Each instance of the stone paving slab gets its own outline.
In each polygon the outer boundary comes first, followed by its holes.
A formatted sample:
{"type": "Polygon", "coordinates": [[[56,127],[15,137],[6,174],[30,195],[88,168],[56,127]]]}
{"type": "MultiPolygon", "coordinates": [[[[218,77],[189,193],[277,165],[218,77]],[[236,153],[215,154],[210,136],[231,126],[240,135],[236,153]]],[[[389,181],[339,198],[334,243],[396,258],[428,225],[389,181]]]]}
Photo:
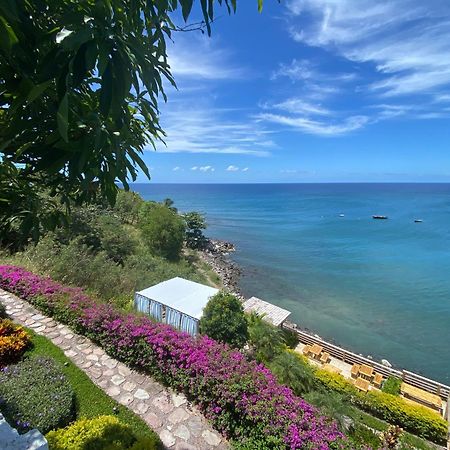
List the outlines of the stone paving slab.
{"type": "Polygon", "coordinates": [[[211,449],[224,450],[229,448],[228,444],[211,426],[196,408],[188,403],[187,399],[182,395],[172,392],[150,377],[130,369],[119,361],[112,358],[101,349],[85,337],[75,334],[69,327],[41,314],[33,307],[19,298],[5,291],[0,289],[0,302],[5,305],[7,313],[11,319],[32,329],[38,334],[45,336],[62,349],[67,357],[88,375],[90,379],[110,396],[140,416],[160,437],[166,448],[176,450],[196,450],[211,449]]]}

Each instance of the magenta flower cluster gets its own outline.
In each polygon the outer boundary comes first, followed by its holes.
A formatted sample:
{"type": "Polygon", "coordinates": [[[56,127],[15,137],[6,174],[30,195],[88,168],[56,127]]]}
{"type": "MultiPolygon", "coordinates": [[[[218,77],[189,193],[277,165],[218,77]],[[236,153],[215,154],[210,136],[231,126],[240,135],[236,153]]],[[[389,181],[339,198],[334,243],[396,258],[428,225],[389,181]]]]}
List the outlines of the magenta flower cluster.
{"type": "Polygon", "coordinates": [[[87,297],[80,289],[64,287],[48,278],[41,277],[14,266],[0,266],[0,287],[14,293],[99,343],[108,353],[130,365],[145,371],[174,389],[183,393],[198,406],[207,418],[227,437],[243,442],[249,439],[264,448],[317,449],[323,450],[348,448],[349,444],[333,422],[318,413],[316,409],[297,396],[288,388],[279,384],[268,369],[252,360],[248,360],[244,354],[205,336],[194,338],[167,325],[154,322],[148,318],[135,314],[123,314],[109,305],[97,303],[87,297]]]}

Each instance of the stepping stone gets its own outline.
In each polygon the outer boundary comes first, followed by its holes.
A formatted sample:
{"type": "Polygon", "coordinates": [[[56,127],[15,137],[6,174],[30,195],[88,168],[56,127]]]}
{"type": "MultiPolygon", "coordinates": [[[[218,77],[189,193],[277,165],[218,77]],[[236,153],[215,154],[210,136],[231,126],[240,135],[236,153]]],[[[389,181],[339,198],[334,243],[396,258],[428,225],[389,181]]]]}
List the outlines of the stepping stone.
{"type": "Polygon", "coordinates": [[[110,358],[103,361],[103,364],[110,369],[113,369],[117,367],[118,363],[117,361],[110,358]]]}
{"type": "Polygon", "coordinates": [[[167,430],[163,430],[160,434],[160,438],[161,440],[164,445],[165,446],[169,448],[175,445],[176,440],[172,433],[171,433],[167,430]]]}
{"type": "Polygon", "coordinates": [[[86,359],[90,361],[95,361],[96,363],[99,359],[97,355],[93,354],[90,354],[86,356],[86,359]]]}
{"type": "Polygon", "coordinates": [[[200,450],[200,448],[196,446],[190,444],[186,442],[179,442],[175,445],[174,450],[200,450]]]}
{"type": "Polygon", "coordinates": [[[176,394],[174,393],[171,395],[172,401],[175,407],[178,407],[188,402],[185,396],[181,394],[176,394]]]}
{"type": "Polygon", "coordinates": [[[146,391],[142,389],[138,389],[134,394],[134,397],[140,400],[147,400],[151,397],[150,396],[146,391]]]}
{"type": "Polygon", "coordinates": [[[201,434],[204,427],[201,419],[199,416],[195,416],[192,418],[186,423],[189,428],[191,432],[195,437],[199,437],[201,434]]]}
{"type": "Polygon", "coordinates": [[[77,355],[77,352],[76,352],[72,350],[68,350],[63,353],[67,356],[67,357],[72,358],[77,355]]]}
{"type": "Polygon", "coordinates": [[[181,408],[179,408],[174,410],[168,417],[168,421],[174,424],[176,424],[185,420],[189,418],[189,414],[184,410],[181,408]]]}
{"type": "Polygon", "coordinates": [[[153,429],[157,429],[161,427],[162,426],[162,422],[161,420],[155,413],[151,412],[149,413],[143,417],[144,421],[153,429]]]}
{"type": "Polygon", "coordinates": [[[166,414],[170,413],[174,408],[173,404],[172,404],[167,400],[167,396],[164,396],[166,395],[155,398],[152,403],[155,406],[162,412],[166,414]]]}
{"type": "Polygon", "coordinates": [[[190,434],[189,430],[185,425],[181,424],[173,431],[174,436],[178,437],[186,441],[188,441],[190,438],[190,434]]]}
{"type": "Polygon", "coordinates": [[[122,384],[125,380],[125,378],[123,376],[119,375],[115,375],[111,378],[111,382],[115,385],[118,386],[122,384]]]}
{"type": "Polygon", "coordinates": [[[202,436],[207,443],[209,445],[215,447],[219,445],[221,441],[221,438],[216,434],[208,430],[204,430],[206,431],[203,431],[202,436]]]}
{"type": "Polygon", "coordinates": [[[106,392],[109,396],[114,397],[118,397],[116,396],[120,395],[121,390],[120,389],[118,386],[112,386],[106,390],[106,392]]]}
{"type": "Polygon", "coordinates": [[[117,401],[125,406],[128,406],[133,402],[134,398],[131,394],[127,393],[124,393],[117,401]]]}
{"type": "Polygon", "coordinates": [[[124,383],[122,387],[125,391],[131,392],[132,391],[136,388],[136,384],[128,381],[124,383]]]}
{"type": "Polygon", "coordinates": [[[89,368],[88,372],[95,378],[97,379],[101,377],[102,373],[101,369],[93,366],[94,367],[89,368]]]}
{"type": "Polygon", "coordinates": [[[131,369],[130,369],[122,364],[119,364],[118,367],[118,372],[122,375],[127,377],[131,375],[132,373],[131,369]]]}

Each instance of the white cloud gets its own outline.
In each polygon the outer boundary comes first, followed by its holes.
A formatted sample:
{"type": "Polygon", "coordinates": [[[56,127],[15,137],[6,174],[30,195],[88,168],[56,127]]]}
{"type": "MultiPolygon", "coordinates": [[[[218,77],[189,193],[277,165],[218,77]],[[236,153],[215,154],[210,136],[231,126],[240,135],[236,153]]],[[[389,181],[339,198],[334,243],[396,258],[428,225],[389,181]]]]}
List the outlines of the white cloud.
{"type": "Polygon", "coordinates": [[[291,36],[296,40],[311,46],[321,47],[358,63],[369,63],[382,79],[370,84],[370,89],[376,94],[387,97],[415,94],[435,94],[442,88],[450,84],[450,3],[437,0],[429,0],[423,3],[416,0],[382,0],[375,2],[371,0],[291,0],[286,4],[291,14],[291,36]]]}
{"type": "Polygon", "coordinates": [[[263,113],[258,115],[258,119],[288,126],[296,130],[309,134],[324,136],[331,136],[342,135],[359,129],[366,125],[371,119],[367,116],[359,115],[347,117],[339,122],[332,123],[329,121],[320,121],[311,119],[307,117],[295,116],[297,117],[288,116],[279,114],[263,113]]]}
{"type": "Polygon", "coordinates": [[[209,165],[205,166],[200,166],[199,169],[200,171],[205,172],[214,172],[215,170],[215,168],[209,165]]]}
{"type": "Polygon", "coordinates": [[[215,80],[238,79],[244,77],[246,72],[241,66],[234,65],[231,61],[232,57],[230,52],[222,48],[218,48],[215,40],[210,39],[205,36],[194,36],[190,32],[188,38],[184,37],[180,34],[177,35],[173,44],[168,47],[168,58],[172,73],[176,80],[180,78],[187,78],[209,80],[215,80]]]}
{"type": "Polygon", "coordinates": [[[242,154],[257,156],[268,156],[270,149],[276,146],[270,137],[272,133],[264,128],[253,119],[244,117],[241,121],[236,119],[235,111],[211,107],[207,105],[196,105],[191,98],[188,105],[183,102],[170,104],[168,109],[161,114],[161,124],[167,135],[165,139],[166,146],[159,144],[157,150],[174,153],[178,152],[199,153],[242,154]]]}
{"type": "Polygon", "coordinates": [[[242,169],[242,172],[246,172],[250,169],[247,167],[246,167],[242,169]]]}
{"type": "Polygon", "coordinates": [[[329,109],[322,107],[321,104],[316,104],[309,102],[305,101],[302,99],[293,97],[273,105],[273,108],[291,113],[298,114],[304,114],[321,115],[325,116],[333,114],[329,109]]]}
{"type": "Polygon", "coordinates": [[[234,172],[239,171],[239,167],[233,165],[229,165],[226,169],[226,171],[234,172]]]}
{"type": "Polygon", "coordinates": [[[174,171],[178,171],[182,169],[178,166],[174,167],[172,170],[174,171]]]}
{"type": "Polygon", "coordinates": [[[195,166],[191,167],[191,170],[194,171],[198,170],[198,166],[195,166]]]}

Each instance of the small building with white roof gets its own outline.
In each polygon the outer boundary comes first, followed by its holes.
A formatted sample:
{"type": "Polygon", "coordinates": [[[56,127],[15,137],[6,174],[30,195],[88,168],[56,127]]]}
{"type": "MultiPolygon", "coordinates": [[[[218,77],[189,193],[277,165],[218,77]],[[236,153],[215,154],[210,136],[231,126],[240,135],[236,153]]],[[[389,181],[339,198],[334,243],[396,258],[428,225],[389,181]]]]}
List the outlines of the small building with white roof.
{"type": "Polygon", "coordinates": [[[244,312],[249,313],[253,312],[261,316],[266,321],[277,327],[282,326],[283,322],[290,316],[291,312],[287,310],[265,301],[256,297],[252,297],[243,303],[244,312]]]}
{"type": "Polygon", "coordinates": [[[180,330],[195,336],[198,332],[198,323],[203,314],[203,310],[210,298],[217,294],[219,290],[209,286],[187,280],[179,277],[176,277],[147,288],[135,293],[135,297],[134,301],[136,310],[149,315],[160,322],[169,324],[180,330]]]}

